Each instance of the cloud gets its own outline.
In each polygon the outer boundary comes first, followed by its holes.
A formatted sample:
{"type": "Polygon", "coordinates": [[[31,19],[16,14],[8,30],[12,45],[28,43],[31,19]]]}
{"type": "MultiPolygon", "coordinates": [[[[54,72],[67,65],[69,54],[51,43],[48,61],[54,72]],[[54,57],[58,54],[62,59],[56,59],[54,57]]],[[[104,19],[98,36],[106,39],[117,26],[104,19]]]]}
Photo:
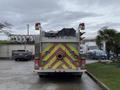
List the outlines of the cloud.
{"type": "Polygon", "coordinates": [[[39,33],[35,31],[34,30],[34,23],[37,22],[41,22],[42,24],[43,30],[59,30],[64,27],[74,27],[76,30],[80,22],[85,22],[86,26],[86,36],[89,36],[96,35],[97,32],[101,27],[106,26],[117,29],[119,31],[120,25],[119,27],[120,19],[120,5],[119,7],[120,0],[0,0],[0,21],[7,21],[12,24],[13,24],[13,29],[12,27],[13,33],[25,34],[23,33],[26,32],[26,24],[30,24],[30,28],[31,34],[39,33]]]}
{"type": "MultiPolygon", "coordinates": [[[[57,26],[61,27],[59,26],[63,27],[68,26],[69,27],[73,27],[72,24],[77,21],[81,22],[80,21],[81,19],[87,17],[94,17],[98,16],[98,15],[94,13],[81,12],[77,12],[73,11],[75,12],[71,11],[60,11],[58,12],[52,13],[46,16],[44,16],[44,20],[45,19],[49,20],[47,21],[48,25],[47,23],[44,27],[50,27],[48,28],[53,27],[57,27],[57,26]]],[[[77,24],[79,24],[78,22],[77,24]]]]}

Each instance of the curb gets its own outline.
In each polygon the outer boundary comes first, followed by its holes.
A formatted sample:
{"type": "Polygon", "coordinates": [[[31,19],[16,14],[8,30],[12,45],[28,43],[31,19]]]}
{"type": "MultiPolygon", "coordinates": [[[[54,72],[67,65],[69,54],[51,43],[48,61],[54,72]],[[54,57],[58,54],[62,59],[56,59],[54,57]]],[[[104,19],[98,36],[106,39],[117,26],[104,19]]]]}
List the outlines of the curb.
{"type": "Polygon", "coordinates": [[[90,72],[86,71],[85,73],[91,78],[104,90],[110,90],[108,87],[99,80],[92,74],[90,72]]]}

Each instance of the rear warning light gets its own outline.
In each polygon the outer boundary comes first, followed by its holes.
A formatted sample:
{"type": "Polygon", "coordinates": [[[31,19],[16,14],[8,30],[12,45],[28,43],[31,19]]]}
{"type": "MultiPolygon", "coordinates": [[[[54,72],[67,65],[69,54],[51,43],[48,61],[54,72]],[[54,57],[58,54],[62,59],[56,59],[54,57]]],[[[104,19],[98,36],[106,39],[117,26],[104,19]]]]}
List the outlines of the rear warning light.
{"type": "Polygon", "coordinates": [[[35,69],[38,70],[39,69],[40,61],[41,60],[37,59],[34,61],[35,67],[35,69]]]}
{"type": "Polygon", "coordinates": [[[81,69],[85,69],[86,60],[85,59],[81,59],[80,63],[81,67],[81,69]]]}

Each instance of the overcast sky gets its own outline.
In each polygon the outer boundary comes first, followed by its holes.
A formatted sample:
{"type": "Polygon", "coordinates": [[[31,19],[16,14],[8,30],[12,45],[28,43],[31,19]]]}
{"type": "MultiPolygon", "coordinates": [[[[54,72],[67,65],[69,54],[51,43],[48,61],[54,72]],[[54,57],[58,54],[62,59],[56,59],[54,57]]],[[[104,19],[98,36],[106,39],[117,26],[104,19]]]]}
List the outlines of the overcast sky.
{"type": "Polygon", "coordinates": [[[76,30],[80,22],[84,22],[86,25],[86,36],[88,37],[92,37],[96,36],[97,32],[101,27],[108,26],[109,28],[113,28],[119,31],[120,31],[120,0],[0,0],[0,22],[6,21],[12,24],[13,26],[11,30],[12,33],[21,34],[25,34],[26,32],[26,24],[29,24],[30,26],[30,34],[35,34],[39,32],[37,31],[35,31],[34,28],[34,23],[37,22],[41,22],[43,30],[47,31],[48,30],[59,30],[63,28],[64,27],[74,27],[76,30]]]}

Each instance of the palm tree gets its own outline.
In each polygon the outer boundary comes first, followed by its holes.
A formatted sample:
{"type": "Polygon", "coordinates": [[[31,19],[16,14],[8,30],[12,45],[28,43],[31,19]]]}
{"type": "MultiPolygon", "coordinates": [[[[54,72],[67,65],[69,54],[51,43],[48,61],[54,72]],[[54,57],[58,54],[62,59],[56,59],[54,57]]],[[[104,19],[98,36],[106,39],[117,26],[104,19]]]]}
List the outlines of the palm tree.
{"type": "Polygon", "coordinates": [[[105,43],[107,56],[109,60],[110,54],[110,50],[111,52],[114,48],[114,37],[115,37],[117,32],[115,31],[117,30],[105,28],[103,30],[99,30],[98,34],[96,38],[96,44],[97,44],[99,48],[101,48],[101,44],[104,40],[105,43]]]}
{"type": "Polygon", "coordinates": [[[2,22],[4,23],[0,23],[0,33],[3,33],[7,35],[8,36],[12,35],[11,34],[9,30],[2,30],[5,28],[11,28],[12,24],[11,24],[7,22],[2,22]]]}
{"type": "Polygon", "coordinates": [[[8,23],[9,22],[5,22],[1,23],[0,21],[0,30],[6,27],[7,28],[11,28],[12,24],[8,23]]]}
{"type": "Polygon", "coordinates": [[[101,36],[98,35],[96,38],[96,44],[98,45],[99,49],[102,49],[102,40],[101,36]]]}
{"type": "Polygon", "coordinates": [[[119,52],[120,54],[120,33],[117,33],[115,37],[114,38],[114,46],[113,51],[116,55],[118,57],[119,52]]]}

